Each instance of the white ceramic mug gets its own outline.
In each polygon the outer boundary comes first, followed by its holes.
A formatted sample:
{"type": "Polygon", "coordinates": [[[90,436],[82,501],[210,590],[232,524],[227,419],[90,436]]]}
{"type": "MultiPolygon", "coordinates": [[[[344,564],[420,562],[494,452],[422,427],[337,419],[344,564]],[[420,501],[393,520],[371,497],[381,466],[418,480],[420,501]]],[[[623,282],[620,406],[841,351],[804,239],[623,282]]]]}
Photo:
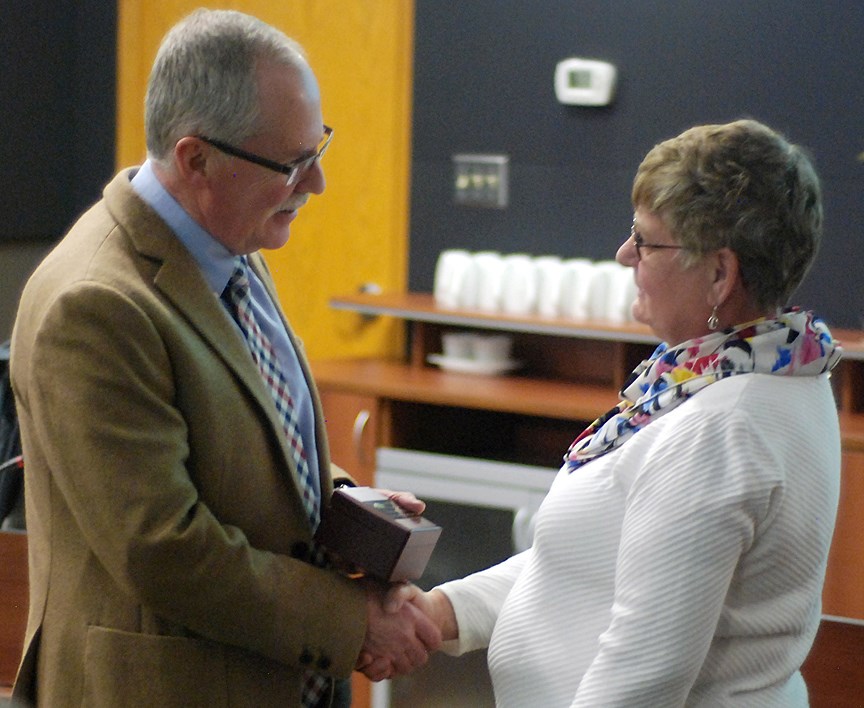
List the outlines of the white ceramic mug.
{"type": "Polygon", "coordinates": [[[477,334],[472,342],[473,352],[473,358],[478,361],[485,362],[509,362],[512,349],[513,340],[511,336],[501,334],[487,335],[481,335],[477,334]]]}
{"type": "Polygon", "coordinates": [[[465,279],[472,262],[471,255],[467,250],[459,249],[449,249],[441,252],[437,260],[434,281],[433,293],[436,303],[442,307],[455,308],[460,306],[460,299],[464,286],[465,279]]]}
{"type": "Polygon", "coordinates": [[[550,317],[555,317],[559,315],[559,306],[561,283],[563,275],[563,260],[557,256],[542,256],[535,258],[535,273],[537,281],[537,311],[541,316],[550,317]]]}
{"type": "Polygon", "coordinates": [[[476,335],[472,333],[462,332],[444,332],[442,335],[442,352],[445,357],[452,359],[471,359],[474,355],[474,340],[476,335]]]}
{"type": "Polygon", "coordinates": [[[619,266],[618,270],[613,279],[610,292],[608,296],[607,319],[617,323],[623,323],[632,320],[631,308],[636,296],[636,288],[633,269],[625,266],[619,266]]]}
{"type": "Polygon", "coordinates": [[[616,318],[614,313],[617,301],[615,290],[618,275],[621,267],[617,262],[609,260],[595,262],[594,275],[591,281],[591,285],[588,300],[587,313],[588,319],[605,320],[616,318]]]}
{"type": "Polygon", "coordinates": [[[534,260],[528,254],[511,254],[504,257],[504,264],[502,294],[502,309],[509,314],[523,315],[532,312],[536,305],[537,289],[534,260]]]}
{"type": "Polygon", "coordinates": [[[593,263],[588,259],[582,258],[566,259],[562,265],[562,273],[559,298],[559,312],[560,316],[571,319],[587,319],[588,300],[594,273],[593,263]]]}
{"type": "Polygon", "coordinates": [[[468,263],[462,275],[457,297],[458,307],[465,309],[476,309],[478,305],[480,277],[479,266],[475,259],[474,254],[470,254],[468,263]]]}
{"type": "Polygon", "coordinates": [[[495,311],[500,309],[503,283],[504,262],[500,253],[488,251],[474,253],[473,260],[477,276],[476,289],[477,293],[476,302],[476,308],[488,311],[495,311]]]}

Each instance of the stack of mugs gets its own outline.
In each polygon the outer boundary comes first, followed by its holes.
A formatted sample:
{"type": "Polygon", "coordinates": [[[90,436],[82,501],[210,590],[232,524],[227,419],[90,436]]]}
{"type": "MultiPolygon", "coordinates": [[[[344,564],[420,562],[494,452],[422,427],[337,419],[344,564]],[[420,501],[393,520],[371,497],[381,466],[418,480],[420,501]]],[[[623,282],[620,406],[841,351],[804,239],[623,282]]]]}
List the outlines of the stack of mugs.
{"type": "Polygon", "coordinates": [[[438,259],[434,279],[434,297],[439,307],[473,309],[517,315],[536,315],[580,320],[597,319],[620,323],[632,320],[630,308],[636,294],[632,270],[613,261],[593,261],[583,258],[563,259],[557,256],[531,256],[527,254],[502,254],[490,251],[470,252],[459,248],[442,251],[438,259]]]}

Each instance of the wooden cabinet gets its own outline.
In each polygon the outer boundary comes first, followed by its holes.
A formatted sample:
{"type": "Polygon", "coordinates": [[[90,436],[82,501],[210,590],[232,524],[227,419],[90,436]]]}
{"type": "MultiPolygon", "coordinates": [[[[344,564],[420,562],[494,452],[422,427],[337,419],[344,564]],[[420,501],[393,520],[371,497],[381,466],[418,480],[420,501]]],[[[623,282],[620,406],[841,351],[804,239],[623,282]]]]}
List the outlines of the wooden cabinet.
{"type": "Polygon", "coordinates": [[[367,486],[373,484],[375,464],[375,449],[381,440],[381,434],[378,430],[379,420],[378,408],[380,400],[373,396],[351,393],[329,387],[325,387],[320,391],[333,462],[349,472],[359,484],[367,486]]]}
{"type": "MultiPolygon", "coordinates": [[[[349,472],[360,485],[372,486],[374,482],[375,460],[375,449],[382,438],[382,433],[379,429],[379,399],[374,396],[354,393],[325,385],[320,391],[333,462],[349,472]]],[[[368,708],[370,704],[371,684],[361,673],[354,672],[352,676],[352,708],[368,708]]]]}
{"type": "Polygon", "coordinates": [[[864,624],[823,620],[812,648],[801,670],[807,685],[811,708],[860,708],[864,703],[864,673],[861,669],[861,658],[864,654],[864,624]]]}
{"type": "Polygon", "coordinates": [[[840,502],[834,536],[830,553],[823,596],[823,610],[826,614],[860,619],[864,619],[864,514],[864,452],[860,449],[843,449],[840,502]]]}
{"type": "Polygon", "coordinates": [[[607,326],[592,322],[579,327],[566,320],[541,320],[438,309],[427,294],[390,296],[363,295],[332,301],[335,307],[358,312],[358,318],[379,315],[391,315],[410,322],[410,344],[407,359],[363,359],[313,362],[314,375],[324,398],[333,401],[332,393],[376,398],[379,416],[377,444],[550,466],[559,459],[580,427],[615,404],[623,381],[635,365],[653,351],[657,341],[643,325],[607,326]],[[509,376],[482,376],[444,371],[428,363],[428,356],[441,352],[441,334],[454,329],[504,331],[514,336],[513,358],[520,362],[520,367],[509,376]]]}
{"type": "Polygon", "coordinates": [[[28,609],[28,579],[27,536],[23,533],[0,531],[0,697],[5,697],[11,694],[11,687],[14,681],[21,656],[25,633],[28,609]]]}
{"type": "MultiPolygon", "coordinates": [[[[334,299],[330,304],[360,321],[371,316],[391,316],[408,322],[409,348],[404,360],[376,359],[314,362],[313,369],[324,396],[336,462],[342,458],[351,473],[362,470],[363,479],[372,479],[371,451],[364,447],[361,464],[353,468],[347,448],[354,444],[354,425],[336,421],[353,419],[360,410],[371,410],[378,417],[373,426],[375,442],[363,437],[363,445],[384,445],[554,467],[580,429],[617,402],[619,389],[636,364],[652,352],[658,341],[645,326],[634,324],[619,325],[438,308],[430,294],[396,294],[392,295],[360,295],[334,299]],[[443,371],[427,362],[429,355],[441,352],[441,333],[454,330],[506,332],[514,337],[513,357],[521,362],[520,369],[502,376],[481,376],[443,371]]],[[[825,614],[864,620],[864,524],[858,511],[864,507],[864,331],[832,330],[844,347],[844,358],[831,376],[840,413],[843,448],[843,474],[841,500],[824,593],[825,614]]]]}

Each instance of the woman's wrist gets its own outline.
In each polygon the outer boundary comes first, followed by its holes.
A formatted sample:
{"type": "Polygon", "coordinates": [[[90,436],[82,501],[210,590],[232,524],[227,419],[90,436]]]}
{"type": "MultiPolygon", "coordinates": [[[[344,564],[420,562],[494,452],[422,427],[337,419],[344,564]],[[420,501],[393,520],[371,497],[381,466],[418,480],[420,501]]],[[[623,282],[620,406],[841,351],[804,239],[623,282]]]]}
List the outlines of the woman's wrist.
{"type": "Polygon", "coordinates": [[[430,610],[433,621],[440,629],[442,636],[442,640],[446,641],[458,639],[459,634],[457,621],[454,610],[449,598],[445,593],[438,589],[433,589],[427,593],[427,598],[429,602],[430,610]]]}

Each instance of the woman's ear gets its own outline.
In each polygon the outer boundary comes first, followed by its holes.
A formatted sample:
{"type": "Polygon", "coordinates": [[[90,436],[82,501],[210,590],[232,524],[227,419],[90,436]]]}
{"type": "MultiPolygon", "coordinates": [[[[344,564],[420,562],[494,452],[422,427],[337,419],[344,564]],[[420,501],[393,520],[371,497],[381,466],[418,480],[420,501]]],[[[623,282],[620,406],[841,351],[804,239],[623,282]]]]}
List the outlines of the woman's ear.
{"type": "Polygon", "coordinates": [[[711,305],[722,305],[741,284],[739,262],[737,255],[730,248],[722,248],[712,254],[712,268],[710,272],[712,279],[710,294],[713,298],[711,305]]]}

